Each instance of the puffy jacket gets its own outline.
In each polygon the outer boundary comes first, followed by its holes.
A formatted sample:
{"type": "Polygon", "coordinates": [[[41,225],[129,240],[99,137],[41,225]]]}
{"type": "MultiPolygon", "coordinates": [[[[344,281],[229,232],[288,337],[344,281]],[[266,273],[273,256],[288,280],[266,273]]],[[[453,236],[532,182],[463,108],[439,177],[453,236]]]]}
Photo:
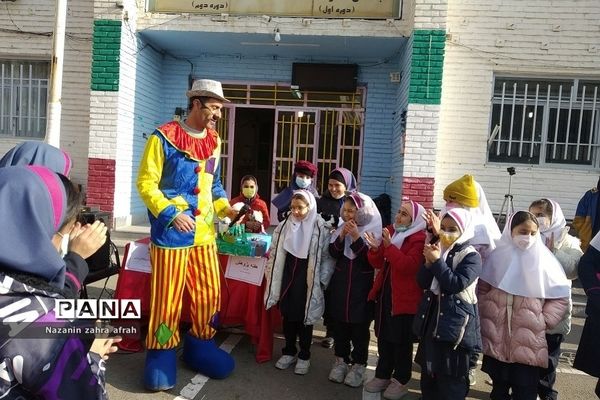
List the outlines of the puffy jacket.
{"type": "Polygon", "coordinates": [[[417,275],[417,282],[425,291],[417,312],[413,326],[414,333],[418,336],[424,332],[424,325],[430,318],[435,318],[435,325],[433,330],[434,340],[451,343],[466,349],[479,352],[481,347],[480,323],[475,290],[482,267],[481,257],[470,244],[466,243],[456,244],[449,252],[445,261],[440,258],[428,268],[424,264],[420,269],[417,275]],[[434,277],[438,280],[440,293],[436,295],[430,289],[434,277]],[[430,303],[437,302],[437,311],[435,316],[424,311],[431,309],[430,303]]]}
{"type": "MultiPolygon", "coordinates": [[[[307,291],[304,325],[313,325],[322,317],[324,310],[324,290],[328,284],[334,269],[334,261],[329,255],[327,250],[330,237],[329,231],[321,218],[317,218],[312,234],[308,257],[307,282],[307,291]]],[[[286,217],[276,228],[273,234],[268,260],[265,271],[267,284],[264,296],[265,309],[269,309],[278,303],[280,299],[283,273],[287,251],[283,248],[284,239],[280,234],[288,221],[286,217]]]]}
{"type": "Polygon", "coordinates": [[[479,285],[479,306],[481,318],[481,331],[483,343],[483,353],[505,363],[517,363],[546,368],[548,363],[548,357],[547,344],[545,335],[547,330],[554,328],[563,318],[568,309],[569,298],[553,299],[541,299],[512,295],[500,289],[493,287],[482,280],[479,285]]]}
{"type": "MultiPolygon", "coordinates": [[[[392,295],[392,315],[409,314],[415,314],[423,292],[415,279],[419,268],[424,263],[423,249],[426,235],[423,230],[406,237],[400,249],[393,245],[386,247],[380,246],[377,251],[369,250],[368,255],[369,263],[376,269],[390,268],[392,295]]],[[[369,300],[378,300],[384,286],[386,274],[384,270],[376,275],[374,284],[369,294],[369,300]]],[[[389,225],[386,229],[393,234],[393,226],[389,225]]]]}

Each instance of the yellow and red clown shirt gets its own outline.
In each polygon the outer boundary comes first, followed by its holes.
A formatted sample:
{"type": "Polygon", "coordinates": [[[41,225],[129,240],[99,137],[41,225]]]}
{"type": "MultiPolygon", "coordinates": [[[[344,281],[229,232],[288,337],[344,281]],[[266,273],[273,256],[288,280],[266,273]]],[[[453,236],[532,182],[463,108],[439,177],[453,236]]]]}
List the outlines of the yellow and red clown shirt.
{"type": "Polygon", "coordinates": [[[137,184],[139,194],[147,207],[151,226],[151,240],[155,246],[167,248],[180,248],[205,245],[214,243],[215,235],[213,216],[215,211],[222,218],[229,205],[226,193],[223,188],[220,177],[220,139],[216,131],[207,129],[204,137],[194,136],[185,131],[179,122],[172,121],[156,129],[148,140],[140,166],[137,184]],[[182,212],[191,216],[196,222],[195,232],[180,232],[173,228],[171,223],[176,216],[182,212]]]}

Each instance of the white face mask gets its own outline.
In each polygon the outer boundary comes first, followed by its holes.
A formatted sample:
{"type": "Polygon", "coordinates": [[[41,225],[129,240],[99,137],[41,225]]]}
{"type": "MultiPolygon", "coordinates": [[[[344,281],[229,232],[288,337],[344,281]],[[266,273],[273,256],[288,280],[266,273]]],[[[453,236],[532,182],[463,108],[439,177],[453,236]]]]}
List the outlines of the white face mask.
{"type": "Polygon", "coordinates": [[[67,254],[69,245],[69,234],[63,234],[61,240],[61,244],[59,254],[60,252],[61,257],[63,257],[67,254]]]}
{"type": "Polygon", "coordinates": [[[535,236],[527,235],[517,235],[512,238],[512,239],[515,245],[521,249],[522,250],[526,250],[528,249],[534,244],[535,240],[535,236]]]}
{"type": "Polygon", "coordinates": [[[537,217],[537,219],[540,231],[546,231],[550,226],[550,219],[547,217],[537,217]]]}
{"type": "Polygon", "coordinates": [[[295,180],[297,186],[303,189],[307,188],[311,183],[311,179],[309,178],[304,178],[297,176],[295,180]]]}

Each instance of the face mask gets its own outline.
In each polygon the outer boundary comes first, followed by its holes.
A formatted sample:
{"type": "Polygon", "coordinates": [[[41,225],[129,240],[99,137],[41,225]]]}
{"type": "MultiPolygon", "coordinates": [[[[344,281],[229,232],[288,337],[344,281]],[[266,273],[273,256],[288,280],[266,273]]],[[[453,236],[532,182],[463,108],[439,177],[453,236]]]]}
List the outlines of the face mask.
{"type": "Polygon", "coordinates": [[[547,217],[537,217],[537,219],[540,231],[546,231],[550,226],[550,219],[547,217]]]}
{"type": "Polygon", "coordinates": [[[440,234],[440,241],[443,247],[448,248],[455,242],[457,241],[460,236],[460,232],[449,232],[441,231],[440,234]]]}
{"type": "Polygon", "coordinates": [[[394,228],[396,233],[399,233],[407,231],[410,226],[411,225],[400,225],[394,224],[394,228]]]}
{"type": "Polygon", "coordinates": [[[522,250],[526,250],[530,248],[534,243],[535,239],[535,237],[530,235],[517,235],[512,238],[512,239],[515,245],[518,247],[522,250]]]}
{"type": "Polygon", "coordinates": [[[61,257],[63,257],[68,253],[69,239],[69,234],[63,234],[61,240],[61,244],[59,254],[60,252],[61,257]]]}
{"type": "Polygon", "coordinates": [[[307,188],[311,183],[311,179],[309,178],[302,178],[298,176],[297,176],[295,180],[297,186],[303,189],[307,188]]]}
{"type": "Polygon", "coordinates": [[[254,197],[256,193],[256,190],[252,188],[243,188],[242,190],[242,194],[243,194],[245,198],[250,199],[254,197]]]}

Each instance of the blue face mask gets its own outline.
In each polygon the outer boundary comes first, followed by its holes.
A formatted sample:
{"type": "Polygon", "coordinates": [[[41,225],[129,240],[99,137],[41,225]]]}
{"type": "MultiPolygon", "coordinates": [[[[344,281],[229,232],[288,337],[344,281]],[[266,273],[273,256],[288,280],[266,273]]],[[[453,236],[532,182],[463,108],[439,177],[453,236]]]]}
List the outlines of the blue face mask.
{"type": "Polygon", "coordinates": [[[309,178],[304,178],[297,176],[295,180],[297,186],[303,189],[307,188],[311,183],[311,179],[309,178]]]}
{"type": "Polygon", "coordinates": [[[411,225],[400,225],[394,224],[394,228],[396,233],[399,233],[407,231],[410,226],[411,225]]]}

